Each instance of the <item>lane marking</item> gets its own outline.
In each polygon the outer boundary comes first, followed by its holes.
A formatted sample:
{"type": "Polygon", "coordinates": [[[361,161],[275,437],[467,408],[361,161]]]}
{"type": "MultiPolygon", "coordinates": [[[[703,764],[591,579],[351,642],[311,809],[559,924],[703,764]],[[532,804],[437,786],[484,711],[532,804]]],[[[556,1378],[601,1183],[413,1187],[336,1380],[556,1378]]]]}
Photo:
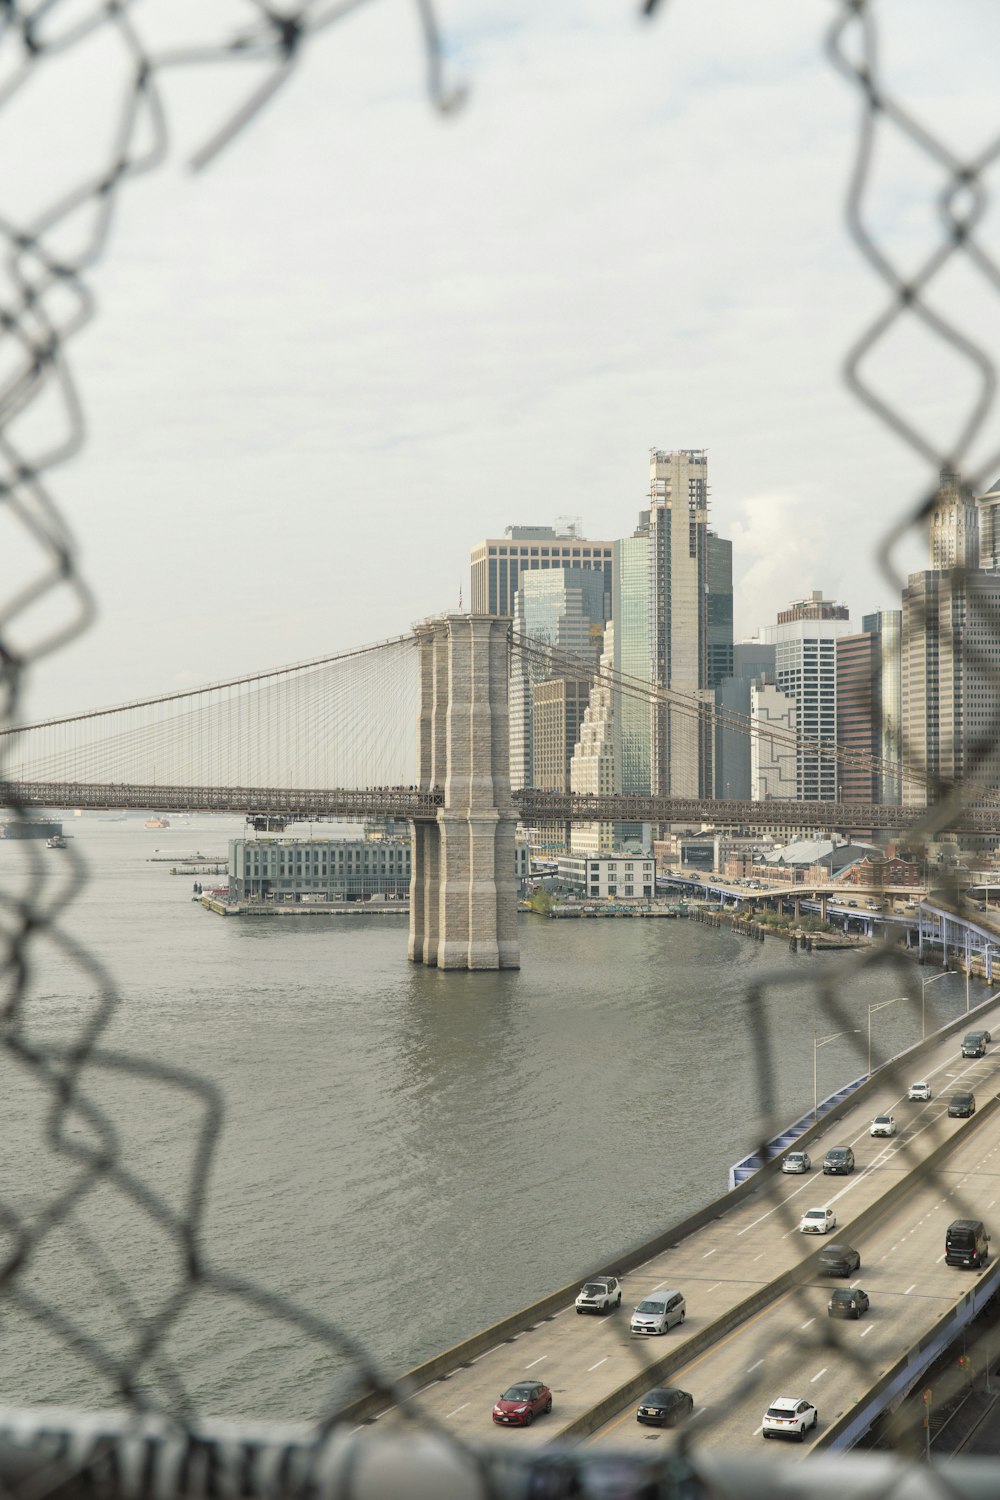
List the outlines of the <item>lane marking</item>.
{"type": "Polygon", "coordinates": [[[532,1368],[533,1366],[547,1358],[547,1355],[543,1354],[532,1361],[525,1366],[525,1368],[532,1368]]]}
{"type": "Polygon", "coordinates": [[[915,1288],[917,1284],[915,1283],[908,1287],[904,1293],[904,1295],[909,1295],[915,1288]]]}
{"type": "Polygon", "coordinates": [[[602,1364],[607,1361],[608,1356],[607,1355],[595,1364],[588,1368],[588,1373],[596,1369],[602,1364]]]}
{"type": "Polygon", "coordinates": [[[455,1415],[459,1412],[467,1407],[470,1403],[466,1402],[447,1414],[445,1420],[447,1420],[455,1415]]]}
{"type": "Polygon", "coordinates": [[[717,1253],[717,1247],[712,1249],[711,1249],[702,1256],[702,1258],[707,1258],[717,1253]]]}
{"type": "Polygon", "coordinates": [[[811,1377],[811,1383],[814,1383],[820,1379],[827,1371],[828,1367],[823,1367],[815,1376],[811,1377]]]}
{"type": "Polygon", "coordinates": [[[707,1289],[706,1295],[711,1292],[717,1289],[723,1284],[719,1282],[707,1289]]]}
{"type": "Polygon", "coordinates": [[[873,1331],[874,1325],[869,1324],[861,1333],[861,1338],[866,1337],[869,1333],[873,1331]]]}
{"type": "Polygon", "coordinates": [[[765,1359],[761,1358],[752,1365],[747,1369],[746,1373],[751,1373],[758,1368],[763,1365],[765,1359]]]}
{"type": "Polygon", "coordinates": [[[816,1320],[814,1316],[807,1321],[799,1326],[803,1329],[805,1329],[812,1325],[816,1320]]]}

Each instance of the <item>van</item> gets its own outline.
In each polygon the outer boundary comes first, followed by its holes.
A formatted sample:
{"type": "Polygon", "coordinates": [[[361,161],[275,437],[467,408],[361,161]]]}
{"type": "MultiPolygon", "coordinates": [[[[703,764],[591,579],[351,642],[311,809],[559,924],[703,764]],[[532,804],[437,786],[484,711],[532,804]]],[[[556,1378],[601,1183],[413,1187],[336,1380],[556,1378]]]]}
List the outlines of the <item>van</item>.
{"type": "Polygon", "coordinates": [[[970,1058],[984,1056],[986,1051],[985,1033],[977,1030],[968,1032],[963,1039],[961,1052],[963,1057],[970,1058]]]}
{"type": "Polygon", "coordinates": [[[826,1175],[846,1175],[852,1173],[855,1169],[855,1158],[852,1148],[848,1146],[830,1148],[824,1158],[822,1171],[826,1175]]]}
{"type": "Polygon", "coordinates": [[[974,1094],[968,1091],[961,1091],[952,1095],[949,1101],[947,1113],[949,1117],[954,1117],[958,1118],[969,1117],[976,1112],[976,1103],[974,1094]]]}
{"type": "Polygon", "coordinates": [[[946,1230],[945,1259],[946,1264],[956,1266],[965,1266],[977,1269],[984,1265],[988,1257],[989,1237],[981,1220],[961,1219],[952,1222],[946,1230]]]}
{"type": "Polygon", "coordinates": [[[683,1324],[686,1314],[685,1298],[678,1290],[663,1290],[651,1293],[636,1306],[631,1317],[630,1330],[633,1334],[653,1335],[666,1333],[674,1324],[683,1324]]]}

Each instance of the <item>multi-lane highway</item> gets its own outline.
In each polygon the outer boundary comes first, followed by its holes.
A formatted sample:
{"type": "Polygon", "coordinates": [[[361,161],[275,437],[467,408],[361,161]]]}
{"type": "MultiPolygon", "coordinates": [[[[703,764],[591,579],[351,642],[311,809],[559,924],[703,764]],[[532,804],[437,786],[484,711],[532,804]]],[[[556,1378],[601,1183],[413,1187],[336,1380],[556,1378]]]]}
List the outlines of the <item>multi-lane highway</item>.
{"type": "MultiPolygon", "coordinates": [[[[819,1435],[968,1289],[971,1274],[943,1266],[944,1230],[952,1218],[969,1215],[995,1220],[1000,1251],[1000,1116],[979,1122],[947,1118],[947,1097],[959,1087],[973,1088],[981,1105],[1000,1088],[1000,1040],[980,1060],[960,1058],[961,1033],[945,1038],[926,1055],[920,1069],[935,1091],[931,1104],[907,1103],[904,1077],[859,1103],[809,1148],[816,1165],[809,1175],[773,1177],[740,1203],[720,1202],[720,1217],[625,1277],[622,1309],[606,1316],[578,1316],[570,1304],[419,1390],[412,1404],[461,1438],[531,1445],[553,1442],[571,1424],[589,1426],[587,1414],[654,1361],[696,1340],[690,1361],[681,1363],[664,1380],[692,1392],[702,1442],[798,1454],[811,1444],[762,1443],[759,1430],[764,1407],[776,1395],[804,1395],[820,1408],[819,1435]],[[747,1321],[702,1349],[708,1327],[820,1249],[824,1239],[799,1234],[797,1223],[806,1207],[832,1206],[839,1226],[827,1239],[852,1242],[862,1255],[862,1271],[851,1279],[871,1294],[872,1309],[859,1323],[831,1323],[825,1309],[831,1289],[847,1283],[810,1276],[791,1291],[784,1290],[747,1321]],[[512,1382],[533,1378],[543,1380],[553,1392],[553,1412],[526,1429],[495,1428],[490,1415],[497,1396],[512,1382]],[[650,1291],[666,1287],[681,1289],[687,1300],[687,1322],[664,1336],[640,1339],[629,1334],[630,1309],[650,1291]],[[851,1177],[824,1177],[817,1166],[826,1148],[852,1144],[859,1165],[851,1177]],[[917,1173],[912,1189],[879,1210],[879,1201],[933,1151],[948,1152],[933,1178],[917,1173]],[[900,1132],[892,1139],[871,1139],[870,1119],[885,1109],[896,1115],[900,1132]],[[865,1228],[855,1237],[850,1226],[864,1212],[865,1228]]],[[[671,1441],[637,1423],[632,1399],[587,1440],[622,1447],[671,1441]]],[[[669,1178],[658,1155],[646,1156],[639,1147],[634,1162],[622,1165],[669,1223],[669,1178]]],[[[1000,1011],[976,1022],[1000,1029],[1000,1011]]],[[[391,1426],[397,1413],[390,1408],[379,1419],[391,1426]]]]}

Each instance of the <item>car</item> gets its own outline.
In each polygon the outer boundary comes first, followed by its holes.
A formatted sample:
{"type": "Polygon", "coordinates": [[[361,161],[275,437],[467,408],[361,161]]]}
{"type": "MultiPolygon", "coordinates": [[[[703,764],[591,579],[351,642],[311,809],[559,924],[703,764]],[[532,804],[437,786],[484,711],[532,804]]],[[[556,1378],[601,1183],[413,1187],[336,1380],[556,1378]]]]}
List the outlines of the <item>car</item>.
{"type": "Polygon", "coordinates": [[[908,1100],[913,1101],[930,1102],[933,1097],[932,1091],[930,1085],[926,1082],[920,1081],[910,1085],[908,1089],[907,1096],[908,1100]]]}
{"type": "Polygon", "coordinates": [[[693,1411],[693,1398],[691,1394],[678,1388],[666,1387],[655,1387],[646,1393],[641,1399],[636,1412],[636,1418],[638,1422],[652,1425],[673,1426],[689,1417],[693,1411]]]}
{"type": "Polygon", "coordinates": [[[945,1261],[947,1265],[967,1266],[979,1270],[988,1260],[990,1238],[981,1220],[963,1219],[953,1221],[946,1230],[945,1261]]]}
{"type": "Polygon", "coordinates": [[[799,1174],[808,1172],[811,1168],[811,1159],[806,1151],[792,1151],[787,1154],[782,1163],[782,1172],[790,1174],[799,1174]]]}
{"type": "Polygon", "coordinates": [[[949,1117],[969,1117],[976,1112],[976,1103],[974,1094],[967,1091],[961,1091],[952,1095],[949,1101],[947,1112],[949,1117]]]}
{"type": "Polygon", "coordinates": [[[870,1298],[861,1288],[838,1288],[832,1292],[828,1305],[828,1315],[832,1318],[848,1318],[859,1319],[870,1308],[870,1298]]]}
{"type": "Polygon", "coordinates": [[[825,1246],[819,1254],[819,1274],[845,1277],[860,1269],[861,1262],[859,1252],[850,1245],[837,1243],[825,1246]]]}
{"type": "Polygon", "coordinates": [[[985,1033],[979,1030],[968,1032],[963,1039],[961,1047],[961,1054],[963,1058],[977,1058],[986,1054],[986,1044],[985,1033]]]}
{"type": "Polygon", "coordinates": [[[516,1383],[503,1392],[495,1404],[492,1415],[494,1423],[501,1425],[513,1425],[530,1426],[537,1415],[550,1413],[552,1409],[552,1394],[549,1388],[539,1381],[530,1380],[516,1383]]]}
{"type": "Polygon", "coordinates": [[[778,1397],[771,1402],[764,1415],[762,1423],[762,1436],[766,1439],[771,1437],[784,1435],[797,1437],[801,1443],[804,1439],[806,1430],[815,1429],[818,1423],[818,1409],[804,1398],[778,1397]]]}
{"type": "Polygon", "coordinates": [[[833,1147],[828,1150],[823,1161],[823,1175],[846,1175],[852,1173],[855,1169],[855,1157],[851,1147],[833,1147]]]}
{"type": "Polygon", "coordinates": [[[981,1033],[985,1042],[990,1045],[992,1041],[992,1033],[987,1029],[982,1029],[981,1033]]]}
{"type": "Polygon", "coordinates": [[[801,1218],[799,1226],[800,1232],[826,1234],[836,1227],[837,1221],[834,1211],[828,1207],[824,1208],[813,1208],[806,1211],[801,1218]]]}
{"type": "Polygon", "coordinates": [[[665,1334],[672,1326],[684,1324],[686,1314],[686,1304],[682,1293],[676,1290],[659,1290],[651,1293],[638,1304],[632,1314],[630,1322],[630,1333],[641,1335],[665,1334]]]}
{"type": "Polygon", "coordinates": [[[870,1137],[890,1137],[896,1134],[897,1127],[893,1116],[888,1114],[880,1114],[873,1119],[870,1129],[870,1137]]]}
{"type": "Polygon", "coordinates": [[[622,1293],[619,1280],[612,1276],[596,1277],[585,1283],[575,1300],[576,1311],[579,1315],[589,1311],[598,1312],[608,1312],[620,1306],[622,1293]]]}

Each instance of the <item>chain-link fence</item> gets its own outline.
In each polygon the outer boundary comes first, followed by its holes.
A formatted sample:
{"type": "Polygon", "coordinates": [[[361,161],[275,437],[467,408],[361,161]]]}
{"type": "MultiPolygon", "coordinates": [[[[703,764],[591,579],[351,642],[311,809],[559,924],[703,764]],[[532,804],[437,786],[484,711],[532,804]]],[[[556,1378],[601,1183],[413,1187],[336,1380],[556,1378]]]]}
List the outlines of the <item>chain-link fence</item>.
{"type": "MultiPolygon", "coordinates": [[[[123,1418],[0,1412],[0,1469],[5,1485],[24,1495],[75,1485],[115,1494],[280,1493],[321,1491],[334,1495],[752,1495],[778,1493],[778,1470],[715,1459],[705,1444],[714,1419],[690,1425],[653,1457],[523,1449],[516,1459],[470,1450],[429,1417],[419,1398],[377,1368],[360,1339],[275,1294],[215,1268],[202,1240],[206,1193],[220,1128],[221,1102],[217,1089],[191,1073],[113,1050],[106,1029],[124,998],[100,958],[73,939],[63,917],[82,892],[83,864],[71,847],[59,879],[32,849],[0,894],[5,1058],[38,1125],[33,1208],[0,1194],[5,1303],[92,1368],[129,1414],[123,1418]],[[310,1431],[226,1428],[202,1422],[178,1365],[165,1352],[171,1330],[208,1296],[239,1301],[261,1321],[329,1348],[349,1373],[323,1424],[310,1431]],[[109,1104],[121,1079],[137,1089],[169,1089],[189,1100],[198,1123],[182,1192],[162,1194],[134,1167],[109,1104]],[[35,1020],[37,953],[48,944],[59,951],[96,999],[73,1041],[49,1042],[35,1020]],[[163,1268],[139,1296],[88,1219],[87,1206],[102,1194],[127,1203],[141,1226],[140,1251],[163,1268]],[[70,1255],[65,1298],[33,1273],[39,1261],[55,1249],[70,1255]],[[390,1409],[411,1423],[404,1435],[370,1441],[371,1422],[390,1409]],[[99,1336],[86,1308],[98,1295],[107,1302],[99,1336]]],[[[171,126],[160,88],[166,73],[211,62],[258,69],[244,101],[192,158],[203,170],[288,81],[302,53],[368,0],[306,3],[282,11],[247,2],[226,34],[160,53],[144,39],[142,3],[8,2],[0,8],[0,111],[51,65],[104,32],[127,66],[112,147],[98,168],[26,221],[0,217],[3,256],[0,476],[6,518],[26,539],[24,571],[5,578],[0,616],[0,671],[4,727],[18,724],[28,675],[90,624],[95,610],[73,537],[48,488],[49,472],[81,451],[85,409],[69,364],[73,339],[96,314],[90,272],[107,250],[121,192],[164,160],[171,126]],[[57,440],[36,441],[30,415],[44,405],[61,413],[57,440]],[[33,619],[58,620],[33,635],[33,619]]],[[[908,527],[923,528],[939,493],[939,470],[964,471],[973,492],[984,492],[1000,463],[1000,450],[979,458],[993,412],[996,367],[978,332],[942,315],[933,296],[938,280],[957,259],[980,277],[987,295],[1000,287],[1000,270],[984,243],[989,174],[1000,138],[962,159],[884,85],[879,68],[879,8],[875,0],[840,0],[825,39],[830,62],[857,92],[860,120],[846,213],[850,235],[886,289],[884,309],[854,339],[844,366],[848,386],[927,466],[928,481],[910,516],[890,530],[879,551],[886,579],[901,591],[893,550],[908,527]],[[872,353],[905,320],[913,320],[967,363],[979,383],[959,432],[945,449],[868,374],[872,353]],[[940,239],[919,266],[902,268],[885,242],[870,207],[873,169],[885,134],[900,133],[939,172],[940,239]]],[[[1000,693],[993,712],[975,725],[961,763],[928,762],[925,746],[903,745],[903,756],[932,786],[928,806],[915,808],[909,842],[922,845],[949,828],[966,800],[996,798],[1000,693]]],[[[940,648],[988,686],[998,684],[996,603],[990,589],[975,589],[967,561],[947,575],[962,608],[933,621],[940,648]]],[[[841,1459],[810,1466],[811,1493],[962,1493],[976,1478],[942,1469],[939,1483],[889,1459],[847,1471],[841,1459]]],[[[846,998],[851,981],[873,968],[887,968],[915,1004],[924,1000],[908,954],[883,945],[817,984],[818,1010],[832,1035],[857,1031],[846,998]]],[[[778,1046],[758,985],[747,994],[761,1117],[781,1124],[773,1084],[778,1046]]],[[[443,112],[461,105],[463,90],[447,78],[438,21],[430,0],[416,0],[431,100],[443,112]]],[[[814,1347],[854,1363],[860,1389],[878,1374],[862,1341],[848,1346],[833,1323],[814,1332],[814,1347]]],[[[901,1146],[897,1166],[922,1171],[922,1183],[951,1193],[947,1150],[927,1163],[924,1143],[901,1146]]],[[[796,1230],[797,1218],[771,1166],[764,1189],[782,1234],[796,1230]]],[[[808,1319],[808,1272],[798,1269],[781,1292],[808,1319]]],[[[943,871],[940,906],[962,910],[955,878],[943,871]]],[[[764,1391],[752,1360],[732,1398],[764,1391]]],[[[781,1470],[781,1492],[804,1493],[807,1481],[781,1470]]],[[[646,0],[643,12],[669,27],[671,8],[646,0]]],[[[887,1073],[886,1082],[906,1083],[909,1059],[887,1073]]],[[[16,761],[16,740],[4,741],[4,774],[16,761]]]]}

